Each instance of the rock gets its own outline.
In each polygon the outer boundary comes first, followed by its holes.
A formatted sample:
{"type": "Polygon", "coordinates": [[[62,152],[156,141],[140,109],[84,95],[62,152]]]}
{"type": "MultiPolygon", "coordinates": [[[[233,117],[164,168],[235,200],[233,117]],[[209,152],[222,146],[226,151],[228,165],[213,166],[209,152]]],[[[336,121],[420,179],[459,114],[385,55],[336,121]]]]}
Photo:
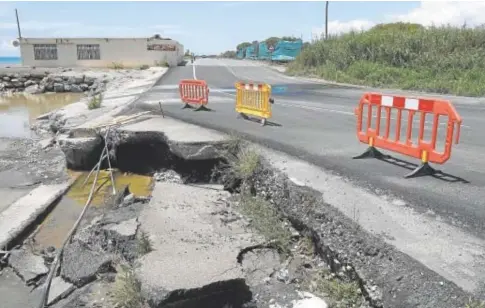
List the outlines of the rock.
{"type": "Polygon", "coordinates": [[[84,76],[70,76],[67,81],[70,85],[78,85],[83,83],[84,81],[84,76]]]}
{"type": "Polygon", "coordinates": [[[84,83],[88,85],[89,86],[93,85],[96,80],[96,78],[89,76],[85,76],[84,79],[84,83]]]}
{"type": "Polygon", "coordinates": [[[83,84],[80,84],[80,87],[82,91],[85,91],[89,89],[89,85],[85,83],[81,83],[83,84]]]}
{"type": "Polygon", "coordinates": [[[47,138],[39,141],[39,146],[43,149],[45,149],[51,146],[54,142],[54,138],[50,137],[52,138],[47,138]]]}
{"type": "Polygon", "coordinates": [[[51,284],[48,296],[47,305],[51,305],[59,300],[64,298],[68,296],[75,289],[74,285],[63,280],[61,277],[57,276],[57,277],[53,278],[51,284]]]}
{"type": "Polygon", "coordinates": [[[173,170],[169,169],[167,170],[163,170],[154,174],[154,178],[156,181],[163,182],[180,183],[182,185],[183,181],[180,175],[176,172],[173,170]]]}
{"type": "Polygon", "coordinates": [[[48,82],[45,86],[45,90],[50,92],[54,91],[54,85],[49,83],[48,82]]]}
{"type": "Polygon", "coordinates": [[[130,194],[126,196],[123,201],[122,206],[125,206],[130,205],[134,202],[135,198],[136,197],[132,194],[130,194]]]}
{"type": "Polygon", "coordinates": [[[25,84],[18,79],[12,79],[11,82],[13,86],[18,88],[19,87],[23,87],[24,85],[25,84]]]}
{"type": "Polygon", "coordinates": [[[20,80],[19,81],[23,83],[26,83],[24,82],[28,81],[28,79],[23,77],[22,77],[18,79],[20,80]]]}
{"type": "Polygon", "coordinates": [[[53,88],[54,92],[64,92],[64,84],[60,83],[54,83],[53,88]]]}
{"type": "Polygon", "coordinates": [[[13,82],[5,82],[3,84],[5,89],[6,88],[12,88],[15,86],[11,83],[13,82]]]}
{"type": "Polygon", "coordinates": [[[300,300],[296,300],[292,301],[293,307],[294,308],[328,308],[328,306],[326,302],[322,299],[308,292],[299,292],[304,298],[300,300]]]}
{"type": "Polygon", "coordinates": [[[28,94],[40,94],[44,92],[45,90],[46,89],[42,86],[36,85],[38,84],[32,84],[34,85],[27,86],[24,92],[28,94]]]}
{"type": "Polygon", "coordinates": [[[9,81],[12,79],[10,77],[6,76],[5,76],[1,79],[4,81],[9,81]]]}
{"type": "Polygon", "coordinates": [[[25,87],[28,87],[32,85],[37,84],[35,82],[31,80],[28,80],[24,82],[25,87]]]}
{"type": "Polygon", "coordinates": [[[67,92],[71,92],[71,85],[69,84],[64,84],[64,91],[67,92]]]}
{"type": "Polygon", "coordinates": [[[48,273],[48,269],[44,263],[44,259],[40,256],[36,256],[31,252],[25,249],[19,249],[17,250],[13,250],[9,258],[9,264],[18,274],[26,283],[28,283],[33,280],[40,276],[48,273]]]}
{"type": "Polygon", "coordinates": [[[276,273],[276,279],[281,282],[288,283],[290,280],[288,269],[282,269],[276,273]]]}
{"type": "Polygon", "coordinates": [[[90,250],[79,242],[75,241],[65,247],[62,259],[62,263],[61,276],[68,281],[79,287],[95,280],[97,275],[106,271],[110,268],[112,261],[112,256],[105,253],[90,250]]]}
{"type": "Polygon", "coordinates": [[[51,79],[55,82],[53,83],[61,83],[61,85],[64,81],[64,80],[63,78],[58,76],[55,76],[51,79]]]}
{"type": "Polygon", "coordinates": [[[120,240],[129,240],[134,239],[138,228],[139,224],[137,221],[137,217],[132,219],[128,220],[122,222],[118,224],[114,224],[105,226],[102,228],[108,232],[108,233],[115,234],[114,237],[115,237],[120,240]]]}
{"type": "Polygon", "coordinates": [[[74,93],[79,93],[83,92],[83,91],[79,85],[75,84],[74,84],[70,86],[72,87],[71,88],[70,91],[74,93]]]}

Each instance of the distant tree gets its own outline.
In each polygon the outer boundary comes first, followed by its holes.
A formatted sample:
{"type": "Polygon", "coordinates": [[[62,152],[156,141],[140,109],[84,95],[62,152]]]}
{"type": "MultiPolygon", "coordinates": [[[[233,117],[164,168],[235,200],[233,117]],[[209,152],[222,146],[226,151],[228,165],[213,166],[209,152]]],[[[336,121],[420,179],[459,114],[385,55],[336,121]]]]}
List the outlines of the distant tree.
{"type": "Polygon", "coordinates": [[[266,43],[267,47],[271,47],[269,46],[275,47],[277,43],[280,39],[281,38],[275,37],[269,37],[271,38],[267,38],[264,42],[266,43]]]}
{"type": "Polygon", "coordinates": [[[280,38],[282,39],[280,40],[287,41],[296,41],[301,39],[296,37],[290,36],[284,36],[280,38]]]}
{"type": "Polygon", "coordinates": [[[224,58],[236,58],[236,52],[234,51],[226,51],[224,52],[220,55],[220,56],[224,58]]]}
{"type": "Polygon", "coordinates": [[[190,56],[191,54],[190,50],[188,48],[185,53],[185,56],[190,56]]]}
{"type": "Polygon", "coordinates": [[[252,45],[250,42],[245,42],[238,44],[236,48],[236,50],[238,50],[246,48],[252,45]]]}

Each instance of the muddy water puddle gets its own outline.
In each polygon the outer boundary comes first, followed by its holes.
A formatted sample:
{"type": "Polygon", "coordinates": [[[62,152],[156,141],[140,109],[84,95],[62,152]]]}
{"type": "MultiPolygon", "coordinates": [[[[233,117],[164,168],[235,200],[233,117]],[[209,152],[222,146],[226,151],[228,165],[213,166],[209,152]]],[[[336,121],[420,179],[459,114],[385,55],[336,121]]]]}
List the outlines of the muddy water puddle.
{"type": "Polygon", "coordinates": [[[67,105],[78,101],[83,97],[83,93],[49,93],[33,95],[17,93],[9,95],[0,95],[0,137],[31,138],[32,134],[30,127],[36,117],[67,105]]]}
{"type": "MultiPolygon", "coordinates": [[[[78,177],[75,182],[66,195],[62,197],[58,204],[42,223],[38,231],[35,236],[35,246],[38,250],[51,246],[59,248],[81,213],[90,193],[92,183],[94,182],[94,175],[93,173],[84,186],[83,184],[89,172],[70,172],[71,177],[78,177]]],[[[89,221],[101,213],[103,209],[107,208],[110,204],[113,192],[109,172],[105,171],[101,171],[98,177],[95,194],[90,206],[83,219],[83,222],[89,221]]],[[[114,174],[116,191],[119,191],[129,184],[129,191],[138,197],[146,197],[150,196],[153,188],[153,177],[134,174],[127,174],[116,171],[114,174]]]]}

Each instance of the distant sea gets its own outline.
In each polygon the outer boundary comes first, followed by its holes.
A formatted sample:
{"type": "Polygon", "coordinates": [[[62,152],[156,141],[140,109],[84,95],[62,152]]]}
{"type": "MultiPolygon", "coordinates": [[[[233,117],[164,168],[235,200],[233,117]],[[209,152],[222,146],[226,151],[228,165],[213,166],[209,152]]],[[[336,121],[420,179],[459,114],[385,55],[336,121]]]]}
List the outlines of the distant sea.
{"type": "Polygon", "coordinates": [[[21,58],[19,57],[1,57],[0,55],[0,66],[16,65],[20,65],[21,63],[21,58]]]}

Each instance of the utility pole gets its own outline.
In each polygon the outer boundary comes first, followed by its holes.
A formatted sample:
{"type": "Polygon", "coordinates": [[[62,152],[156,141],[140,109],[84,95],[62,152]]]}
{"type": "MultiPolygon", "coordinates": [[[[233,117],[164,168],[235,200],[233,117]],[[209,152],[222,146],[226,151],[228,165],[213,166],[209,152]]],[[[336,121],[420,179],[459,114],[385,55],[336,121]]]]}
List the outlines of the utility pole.
{"type": "Polygon", "coordinates": [[[17,9],[15,9],[16,18],[18,31],[18,38],[20,39],[22,38],[21,33],[19,20],[18,13],[17,9]]]}
{"type": "Polygon", "coordinates": [[[326,1],[325,14],[325,39],[328,39],[328,11],[329,1],[326,1]]]}

